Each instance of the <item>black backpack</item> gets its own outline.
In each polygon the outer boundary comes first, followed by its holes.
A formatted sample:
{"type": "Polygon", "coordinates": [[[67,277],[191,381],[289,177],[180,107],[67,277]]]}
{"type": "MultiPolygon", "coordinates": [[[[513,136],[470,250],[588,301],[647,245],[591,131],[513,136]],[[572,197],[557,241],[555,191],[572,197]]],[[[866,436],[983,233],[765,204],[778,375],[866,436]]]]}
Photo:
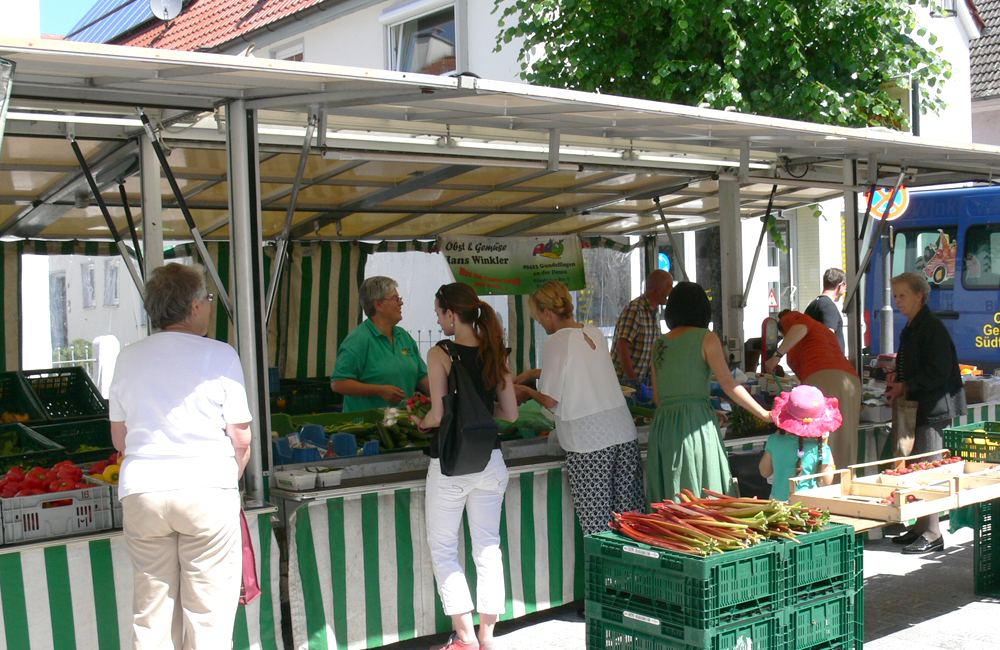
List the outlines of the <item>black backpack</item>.
{"type": "Polygon", "coordinates": [[[452,359],[452,365],[448,380],[448,392],[443,398],[444,411],[437,436],[437,449],[441,472],[446,476],[458,476],[482,472],[489,462],[499,433],[499,428],[490,408],[483,402],[468,371],[461,362],[458,352],[451,341],[442,341],[438,345],[442,346],[452,359]]]}

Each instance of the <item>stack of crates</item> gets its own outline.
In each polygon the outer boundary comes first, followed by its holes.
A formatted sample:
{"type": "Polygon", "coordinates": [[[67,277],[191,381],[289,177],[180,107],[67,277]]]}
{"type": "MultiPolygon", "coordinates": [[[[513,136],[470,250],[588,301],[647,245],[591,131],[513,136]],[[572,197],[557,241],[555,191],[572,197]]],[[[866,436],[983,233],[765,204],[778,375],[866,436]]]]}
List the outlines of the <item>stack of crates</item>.
{"type": "MultiPolygon", "coordinates": [[[[994,525],[1000,522],[1000,499],[974,505],[974,591],[977,595],[990,596],[1000,596],[1000,531],[993,531],[994,525]]],[[[960,426],[951,427],[944,430],[944,444],[952,453],[970,461],[1000,464],[1000,422],[983,421],[960,426]]]]}
{"type": "Polygon", "coordinates": [[[852,527],[833,525],[819,532],[797,537],[798,542],[765,542],[754,547],[702,557],[648,546],[611,532],[585,538],[587,650],[793,650],[860,649],[863,641],[863,605],[860,549],[852,527]]]}
{"type": "Polygon", "coordinates": [[[725,650],[733,648],[752,648],[756,650],[783,650],[783,577],[782,544],[766,543],[746,549],[703,557],[674,552],[638,543],[609,531],[585,538],[587,649],[644,650],[725,650]]]}
{"type": "Polygon", "coordinates": [[[815,648],[854,648],[863,638],[855,640],[857,631],[856,617],[863,621],[863,610],[856,610],[857,571],[856,548],[859,544],[852,526],[831,524],[822,530],[798,537],[794,540],[781,543],[785,552],[784,571],[784,604],[786,613],[785,650],[805,650],[815,648]]]}

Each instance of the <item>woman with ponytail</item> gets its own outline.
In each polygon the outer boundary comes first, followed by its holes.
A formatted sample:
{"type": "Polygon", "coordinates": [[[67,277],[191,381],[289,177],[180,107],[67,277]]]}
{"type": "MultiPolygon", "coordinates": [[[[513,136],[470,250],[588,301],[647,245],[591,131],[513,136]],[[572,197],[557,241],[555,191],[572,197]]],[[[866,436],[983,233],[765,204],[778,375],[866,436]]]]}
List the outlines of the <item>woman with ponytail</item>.
{"type": "Polygon", "coordinates": [[[759,467],[762,477],[773,477],[771,498],[786,501],[790,499],[790,478],[823,473],[824,477],[799,482],[798,489],[807,489],[832,483],[834,467],[832,452],[828,444],[829,432],[838,430],[843,420],[836,397],[827,397],[817,388],[807,385],[801,385],[788,392],[782,392],[775,400],[772,416],[780,431],[768,438],[759,467]]]}
{"type": "Polygon", "coordinates": [[[553,413],[560,445],[566,450],[566,466],[574,504],[584,535],[594,534],[606,530],[614,512],[643,511],[644,488],[637,435],[633,419],[623,396],[604,335],[596,326],[575,322],[572,297],[564,283],[553,280],[544,284],[530,296],[529,303],[532,317],[542,325],[549,336],[544,343],[537,391],[519,384],[515,389],[518,394],[535,400],[553,413]]]}
{"type": "MultiPolygon", "coordinates": [[[[426,525],[433,570],[444,613],[451,617],[455,631],[447,643],[431,650],[492,650],[495,622],[505,611],[505,591],[499,529],[502,504],[508,480],[508,475],[498,440],[486,468],[481,472],[458,476],[445,476],[436,457],[437,441],[432,439],[429,449],[431,459],[426,482],[426,525]],[[472,555],[477,571],[477,610],[481,618],[478,636],[473,625],[471,594],[458,555],[458,540],[463,513],[467,512],[472,544],[472,555]]],[[[513,383],[508,369],[501,325],[493,309],[480,299],[470,285],[455,283],[441,286],[435,295],[435,309],[440,325],[447,336],[453,336],[460,363],[467,369],[481,399],[501,419],[515,421],[518,415],[513,383]]],[[[448,391],[448,376],[451,371],[452,359],[441,342],[429,351],[427,361],[432,409],[417,425],[422,429],[439,426],[444,412],[443,397],[448,391]]]]}

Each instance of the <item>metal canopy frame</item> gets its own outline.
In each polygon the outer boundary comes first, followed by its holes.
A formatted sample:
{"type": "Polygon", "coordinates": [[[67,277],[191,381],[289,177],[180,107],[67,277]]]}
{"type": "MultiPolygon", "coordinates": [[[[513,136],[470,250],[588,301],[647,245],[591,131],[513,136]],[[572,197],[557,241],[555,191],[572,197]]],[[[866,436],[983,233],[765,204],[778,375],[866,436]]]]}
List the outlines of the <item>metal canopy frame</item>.
{"type": "MultiPolygon", "coordinates": [[[[262,249],[264,242],[432,238],[442,233],[481,235],[650,235],[695,229],[718,223],[729,247],[723,251],[723,325],[730,349],[741,346],[743,293],[738,221],[842,197],[848,207],[848,242],[857,231],[857,194],[873,186],[894,186],[899,177],[910,187],[965,182],[991,183],[1000,173],[1000,147],[927,140],[889,131],[848,129],[617,97],[490,81],[466,76],[450,78],[295,62],[32,39],[0,38],[0,57],[16,63],[0,169],[0,236],[48,239],[117,239],[133,208],[162,208],[163,240],[186,240],[199,231],[206,240],[230,240],[235,281],[232,312],[254,420],[247,496],[252,503],[263,499],[260,422],[266,418],[266,309],[262,249]],[[136,108],[144,109],[164,148],[159,197],[155,195],[155,171],[136,179],[140,146],[145,161],[154,158],[136,108]],[[73,136],[94,178],[88,183],[66,139],[73,136]]],[[[851,314],[851,338],[856,351],[858,310],[851,314]]],[[[857,250],[851,250],[848,265],[855,269],[857,250]]],[[[160,232],[149,232],[149,241],[160,242],[160,232]]]]}

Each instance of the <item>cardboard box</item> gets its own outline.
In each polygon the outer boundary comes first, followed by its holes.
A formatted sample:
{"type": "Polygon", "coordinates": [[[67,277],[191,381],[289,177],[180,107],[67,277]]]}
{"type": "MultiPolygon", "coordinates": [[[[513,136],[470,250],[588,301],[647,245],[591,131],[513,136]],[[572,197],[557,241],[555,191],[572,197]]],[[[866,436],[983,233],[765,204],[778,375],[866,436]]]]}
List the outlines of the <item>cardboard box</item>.
{"type": "Polygon", "coordinates": [[[968,404],[988,403],[1000,401],[1000,380],[993,378],[976,377],[964,379],[964,383],[966,398],[968,404]]]}

